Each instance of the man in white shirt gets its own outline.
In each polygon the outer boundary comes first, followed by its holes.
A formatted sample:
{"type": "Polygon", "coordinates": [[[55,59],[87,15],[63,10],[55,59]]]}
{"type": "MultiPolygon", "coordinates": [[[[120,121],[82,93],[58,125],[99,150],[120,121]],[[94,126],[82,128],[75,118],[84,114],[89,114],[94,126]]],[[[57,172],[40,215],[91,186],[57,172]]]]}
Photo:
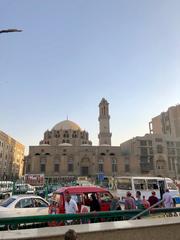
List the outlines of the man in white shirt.
{"type": "Polygon", "coordinates": [[[76,201],[72,199],[70,194],[68,192],[65,198],[66,199],[65,204],[65,213],[68,214],[73,214],[78,213],[78,207],[76,201]]]}
{"type": "Polygon", "coordinates": [[[168,188],[167,190],[166,188],[166,191],[163,195],[163,203],[165,208],[169,208],[173,207],[173,200],[171,195],[168,188]]]}

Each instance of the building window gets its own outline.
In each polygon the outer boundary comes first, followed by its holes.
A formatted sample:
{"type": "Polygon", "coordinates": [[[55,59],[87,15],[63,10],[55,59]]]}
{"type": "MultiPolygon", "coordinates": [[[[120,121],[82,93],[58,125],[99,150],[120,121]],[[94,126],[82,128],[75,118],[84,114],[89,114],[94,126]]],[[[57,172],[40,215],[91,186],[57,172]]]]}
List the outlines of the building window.
{"type": "Polygon", "coordinates": [[[130,172],[130,168],[129,164],[125,164],[125,172],[130,172]]]}
{"type": "Polygon", "coordinates": [[[175,158],[172,158],[172,167],[175,172],[175,158]]]}
{"type": "Polygon", "coordinates": [[[154,164],[153,160],[154,160],[153,156],[150,156],[149,159],[150,169],[153,170],[154,168],[154,164]]]}
{"type": "Polygon", "coordinates": [[[141,148],[141,155],[148,155],[148,153],[147,148],[141,148]]]}
{"type": "Polygon", "coordinates": [[[59,165],[60,164],[56,163],[54,165],[54,172],[59,172],[59,165]]]}
{"type": "Polygon", "coordinates": [[[45,173],[46,167],[46,165],[45,164],[41,164],[40,167],[40,171],[41,173],[45,173]]]}
{"type": "Polygon", "coordinates": [[[155,138],[155,141],[158,142],[163,142],[162,138],[155,138]]]}
{"type": "Polygon", "coordinates": [[[149,154],[152,155],[153,155],[153,148],[149,148],[149,154]]]}
{"type": "Polygon", "coordinates": [[[111,156],[112,156],[116,155],[113,153],[108,154],[111,156]]]}
{"type": "Polygon", "coordinates": [[[104,162],[101,158],[98,163],[98,171],[99,173],[103,173],[104,171],[104,166],[103,168],[104,162]]]}
{"type": "Polygon", "coordinates": [[[148,163],[148,156],[140,156],[140,163],[144,163],[142,164],[147,163],[148,163]]]}
{"type": "Polygon", "coordinates": [[[177,166],[177,170],[180,175],[180,157],[177,158],[177,164],[178,162],[177,166]]]}
{"type": "Polygon", "coordinates": [[[161,145],[157,145],[157,153],[163,153],[163,146],[161,145]]]}
{"type": "Polygon", "coordinates": [[[105,156],[105,153],[102,153],[99,155],[104,156],[105,156]]]}
{"type": "Polygon", "coordinates": [[[40,162],[40,171],[41,173],[45,173],[46,169],[46,159],[41,159],[40,162]]]}
{"type": "Polygon", "coordinates": [[[73,160],[69,160],[68,163],[68,172],[73,172],[74,170],[73,160]]]}
{"type": "Polygon", "coordinates": [[[168,148],[168,155],[175,155],[175,149],[173,148],[168,148]]]}
{"type": "Polygon", "coordinates": [[[77,138],[77,135],[75,131],[74,131],[72,135],[72,138],[77,138]]]}
{"type": "Polygon", "coordinates": [[[147,146],[147,141],[143,140],[140,140],[140,145],[143,146],[147,146]]]}
{"type": "Polygon", "coordinates": [[[117,160],[116,159],[112,159],[112,173],[116,173],[117,171],[117,160]]]}
{"type": "Polygon", "coordinates": [[[31,165],[29,164],[27,164],[27,173],[30,173],[31,165]]]}

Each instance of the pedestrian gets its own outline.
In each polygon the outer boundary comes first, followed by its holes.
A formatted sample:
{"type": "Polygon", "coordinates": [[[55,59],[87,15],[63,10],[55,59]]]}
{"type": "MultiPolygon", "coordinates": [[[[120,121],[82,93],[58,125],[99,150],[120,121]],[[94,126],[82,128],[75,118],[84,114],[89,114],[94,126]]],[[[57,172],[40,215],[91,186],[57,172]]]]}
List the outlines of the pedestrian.
{"type": "Polygon", "coordinates": [[[150,207],[150,203],[146,200],[145,196],[143,196],[142,205],[143,203],[144,209],[148,209],[150,207]]]}
{"type": "Polygon", "coordinates": [[[142,209],[140,210],[144,209],[144,207],[141,197],[141,193],[142,192],[138,191],[136,193],[136,201],[135,201],[137,209],[142,209]]]}
{"type": "Polygon", "coordinates": [[[67,192],[66,195],[65,200],[66,198],[65,203],[65,213],[68,214],[73,214],[78,213],[78,207],[76,201],[72,199],[70,194],[67,192]]]}
{"type": "Polygon", "coordinates": [[[100,211],[100,204],[95,195],[96,194],[91,194],[90,209],[91,213],[93,211],[100,211]]]}
{"type": "Polygon", "coordinates": [[[77,233],[74,231],[76,230],[70,229],[65,233],[64,240],[76,240],[77,238],[77,233]]]}
{"type": "MultiPolygon", "coordinates": [[[[68,214],[74,214],[78,213],[78,207],[76,201],[72,199],[70,194],[68,192],[66,193],[65,202],[65,213],[68,214]]],[[[67,220],[66,224],[73,224],[73,220],[67,220]]]]}
{"type": "MultiPolygon", "coordinates": [[[[151,206],[159,202],[158,198],[157,198],[155,190],[154,192],[153,190],[151,194],[152,194],[148,199],[149,204],[150,202],[150,206],[151,206]]],[[[156,205],[155,208],[158,208],[159,206],[160,205],[156,205]]]]}
{"type": "Polygon", "coordinates": [[[136,206],[135,201],[131,194],[132,193],[128,191],[126,195],[125,202],[125,210],[136,209],[136,206]]]}
{"type": "MultiPolygon", "coordinates": [[[[95,195],[96,194],[91,194],[90,201],[90,212],[97,212],[101,210],[99,201],[98,200],[95,195]]],[[[94,217],[93,219],[89,220],[92,222],[90,223],[99,222],[100,220],[100,218],[95,219],[94,217]]]]}
{"type": "Polygon", "coordinates": [[[121,210],[123,210],[121,208],[120,201],[119,197],[115,196],[114,196],[111,202],[110,209],[110,211],[121,210]]]}
{"type": "Polygon", "coordinates": [[[163,204],[165,208],[169,208],[173,207],[173,200],[171,195],[169,191],[169,189],[166,189],[165,193],[163,195],[163,204]]]}

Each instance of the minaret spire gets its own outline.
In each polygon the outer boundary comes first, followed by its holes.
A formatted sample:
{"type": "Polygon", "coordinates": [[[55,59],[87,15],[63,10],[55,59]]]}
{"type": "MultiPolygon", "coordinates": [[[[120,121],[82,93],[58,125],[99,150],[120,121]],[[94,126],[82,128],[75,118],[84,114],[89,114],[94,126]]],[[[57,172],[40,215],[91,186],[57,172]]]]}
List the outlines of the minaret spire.
{"type": "Polygon", "coordinates": [[[106,145],[111,145],[111,138],[112,134],[110,132],[110,126],[109,119],[110,121],[109,108],[109,104],[105,98],[102,98],[102,99],[99,105],[99,119],[98,117],[99,123],[99,136],[98,134],[99,141],[99,145],[108,144],[106,145]]]}

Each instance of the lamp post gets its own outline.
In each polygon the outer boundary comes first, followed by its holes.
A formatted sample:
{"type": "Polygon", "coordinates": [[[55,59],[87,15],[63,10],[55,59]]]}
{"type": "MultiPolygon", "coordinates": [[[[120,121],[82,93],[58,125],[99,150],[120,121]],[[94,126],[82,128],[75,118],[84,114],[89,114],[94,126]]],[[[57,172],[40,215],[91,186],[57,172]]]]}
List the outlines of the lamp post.
{"type": "Polygon", "coordinates": [[[0,33],[4,33],[17,32],[22,32],[22,30],[16,29],[3,29],[5,30],[0,30],[0,33]]]}

